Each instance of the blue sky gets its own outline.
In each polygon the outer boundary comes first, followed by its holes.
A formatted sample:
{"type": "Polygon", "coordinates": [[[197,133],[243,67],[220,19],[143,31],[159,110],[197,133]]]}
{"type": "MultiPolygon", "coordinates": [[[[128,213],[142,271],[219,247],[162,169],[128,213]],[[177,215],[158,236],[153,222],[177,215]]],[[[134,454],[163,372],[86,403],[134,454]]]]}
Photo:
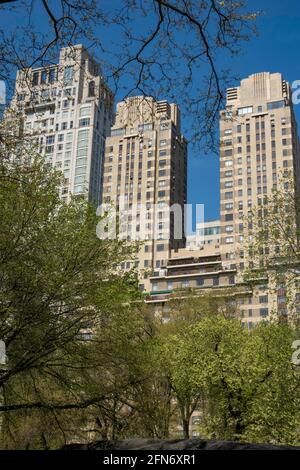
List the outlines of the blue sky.
{"type": "MultiPolygon", "coordinates": [[[[300,80],[300,2],[296,0],[263,0],[259,1],[249,0],[249,7],[253,10],[264,10],[264,14],[260,18],[258,22],[259,36],[244,44],[242,55],[226,62],[225,68],[231,68],[237,77],[244,78],[251,74],[265,71],[270,72],[280,72],[291,83],[295,80],[300,80]]],[[[188,202],[195,203],[205,203],[205,220],[211,220],[219,217],[219,166],[218,155],[195,155],[190,152],[189,159],[188,190],[188,202]]],[[[298,125],[300,128],[300,105],[296,105],[295,109],[298,125]]],[[[223,64],[219,63],[221,69],[223,64]]]]}
{"type": "MultiPolygon", "coordinates": [[[[300,5],[299,0],[248,0],[248,8],[252,11],[264,10],[258,21],[259,36],[253,38],[242,46],[242,55],[229,59],[227,54],[225,59],[219,58],[217,64],[218,70],[230,69],[235,77],[244,78],[251,74],[264,71],[275,72],[281,72],[285,78],[291,83],[295,80],[300,80],[300,59],[299,55],[300,39],[300,5]]],[[[214,154],[208,155],[197,153],[190,148],[189,155],[188,188],[188,202],[195,204],[202,203],[205,207],[205,220],[211,220],[219,217],[219,156],[214,154]]],[[[20,10],[14,18],[9,14],[1,14],[0,25],[4,29],[13,28],[23,21],[20,10]]],[[[48,28],[43,23],[43,18],[40,3],[35,2],[34,19],[38,21],[42,30],[48,28]]],[[[114,36],[113,28],[108,28],[106,40],[113,46],[114,36]]],[[[295,109],[297,120],[300,127],[300,105],[296,105],[295,109]]],[[[96,50],[99,60],[101,61],[101,52],[96,50]]],[[[123,97],[116,95],[116,102],[123,97]]],[[[239,83],[233,82],[232,87],[239,83]]],[[[52,7],[55,2],[51,1],[52,7]]]]}

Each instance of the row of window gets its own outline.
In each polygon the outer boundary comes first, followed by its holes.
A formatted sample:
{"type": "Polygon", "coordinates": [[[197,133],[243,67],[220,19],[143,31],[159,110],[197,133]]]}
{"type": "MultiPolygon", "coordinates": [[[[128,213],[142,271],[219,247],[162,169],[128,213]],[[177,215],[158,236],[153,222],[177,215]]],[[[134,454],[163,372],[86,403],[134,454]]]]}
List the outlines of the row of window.
{"type": "MultiPolygon", "coordinates": [[[[130,151],[135,150],[135,141],[133,141],[130,146],[130,143],[127,143],[127,151],[132,150],[130,151]]],[[[159,147],[162,147],[167,145],[167,140],[165,139],[161,139],[159,142],[159,147]]],[[[109,148],[105,151],[110,154],[114,152],[114,146],[112,145],[108,147],[109,148]]],[[[121,144],[119,144],[118,153],[119,155],[122,154],[123,149],[123,145],[121,144]]],[[[139,148],[142,149],[146,147],[144,144],[144,141],[143,141],[139,143],[139,148]]],[[[148,139],[148,148],[152,147],[152,139],[148,139]]]]}
{"type": "MultiPolygon", "coordinates": [[[[267,307],[263,307],[258,309],[260,317],[264,318],[268,316],[269,312],[269,309],[267,307]]],[[[253,317],[253,309],[249,309],[247,310],[241,311],[241,316],[242,318],[246,316],[246,313],[248,317],[253,317]]]]}
{"type": "MultiPolygon", "coordinates": [[[[255,128],[258,129],[260,124],[260,128],[263,129],[265,128],[265,124],[263,120],[261,120],[259,124],[259,122],[256,122],[255,124],[255,128]]],[[[231,128],[229,128],[224,130],[224,134],[225,136],[229,136],[233,134],[233,129],[231,128]]],[[[237,133],[241,133],[243,128],[244,127],[240,124],[239,123],[236,127],[236,131],[237,133]]],[[[286,117],[282,117],[281,120],[281,125],[286,125],[288,124],[288,120],[286,117]]],[[[249,122],[247,123],[246,124],[246,132],[250,132],[250,122],[249,122]]],[[[271,127],[275,127],[275,120],[273,119],[271,119],[271,127]]],[[[249,109],[248,107],[245,109],[249,109]]]]}
{"type": "MultiPolygon", "coordinates": [[[[185,279],[180,282],[181,288],[188,288],[192,286],[193,286],[194,280],[192,282],[188,279],[185,279]]],[[[198,278],[195,280],[196,282],[196,286],[200,287],[205,285],[205,279],[203,278],[198,278]]],[[[219,277],[216,276],[212,278],[212,285],[214,286],[218,286],[220,285],[220,281],[219,277]]],[[[167,289],[171,291],[174,287],[174,282],[172,281],[167,281],[167,289]]],[[[229,276],[228,279],[228,284],[230,285],[234,285],[235,283],[235,277],[233,276],[229,276]]],[[[157,282],[153,282],[152,285],[152,291],[155,291],[159,290],[159,283],[157,282]]],[[[177,284],[176,287],[178,287],[177,284]]]]}
{"type": "MultiPolygon", "coordinates": [[[[57,80],[57,67],[53,67],[48,69],[44,69],[40,71],[34,71],[32,75],[32,85],[35,86],[40,84],[53,83],[57,80]]],[[[66,74],[70,73],[67,70],[66,74]]],[[[65,70],[66,71],[67,67],[65,70]]]]}
{"type": "MultiPolygon", "coordinates": [[[[285,107],[285,101],[283,100],[279,100],[279,101],[267,103],[267,110],[270,110],[277,109],[285,107]]],[[[253,113],[253,106],[245,106],[247,107],[242,107],[238,108],[237,112],[239,116],[242,116],[246,114],[250,114],[253,113]]],[[[263,106],[258,106],[257,108],[257,112],[262,112],[263,110],[263,106]]]]}

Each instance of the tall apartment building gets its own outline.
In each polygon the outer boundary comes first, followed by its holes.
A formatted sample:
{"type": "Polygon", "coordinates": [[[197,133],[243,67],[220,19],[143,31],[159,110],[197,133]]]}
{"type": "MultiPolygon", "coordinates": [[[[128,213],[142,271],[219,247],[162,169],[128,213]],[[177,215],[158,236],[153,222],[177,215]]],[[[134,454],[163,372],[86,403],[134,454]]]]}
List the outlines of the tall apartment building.
{"type": "Polygon", "coordinates": [[[204,247],[204,245],[214,245],[219,248],[220,240],[220,220],[213,220],[197,224],[196,229],[196,233],[191,235],[187,235],[186,240],[186,248],[191,250],[194,249],[198,249],[204,247]]]}
{"type": "Polygon", "coordinates": [[[40,153],[44,155],[45,161],[62,171],[64,175],[64,181],[61,188],[61,196],[63,200],[68,201],[71,193],[76,195],[87,194],[89,199],[99,205],[101,197],[101,183],[105,141],[113,121],[113,95],[105,83],[101,73],[100,67],[82,45],[75,46],[61,49],[59,64],[40,68],[21,70],[17,73],[15,92],[10,108],[23,118],[23,133],[35,142],[40,153]]]}
{"type": "Polygon", "coordinates": [[[221,237],[222,257],[225,268],[236,268],[242,272],[245,265],[245,219],[252,207],[263,206],[265,196],[270,195],[272,188],[279,188],[281,172],[285,169],[291,169],[299,186],[299,168],[300,160],[296,121],[294,116],[291,92],[288,82],[285,81],[280,73],[264,73],[252,75],[241,81],[240,86],[228,89],[227,94],[226,110],[221,112],[220,125],[220,136],[221,140],[220,159],[221,237]]]}
{"type": "MultiPolygon", "coordinates": [[[[237,282],[243,281],[243,269],[252,264],[252,260],[247,259],[247,248],[248,238],[251,233],[251,224],[248,218],[253,207],[264,209],[266,198],[275,189],[282,189],[282,174],[287,169],[293,175],[295,186],[299,188],[300,166],[299,141],[297,133],[297,126],[294,115],[291,89],[280,73],[259,73],[242,80],[239,87],[227,89],[226,109],[221,112],[220,125],[221,148],[220,157],[221,239],[222,262],[225,269],[237,269],[237,282]]],[[[262,319],[267,319],[274,313],[284,316],[288,315],[287,302],[287,286],[275,284],[270,275],[266,275],[259,279],[253,288],[253,294],[243,306],[243,317],[249,325],[262,319]]]]}
{"type": "MultiPolygon", "coordinates": [[[[157,101],[149,97],[131,97],[117,104],[116,120],[106,141],[103,180],[103,203],[113,203],[121,216],[119,235],[128,240],[134,239],[144,241],[135,264],[140,272],[140,290],[149,289],[147,278],[153,269],[166,265],[172,249],[180,248],[185,245],[184,230],[184,206],[186,202],[187,186],[187,144],[180,130],[180,114],[178,106],[164,101],[157,101]],[[170,207],[175,205],[180,208],[182,216],[179,220],[170,207]]],[[[127,268],[131,267],[130,260],[122,267],[127,268]]]]}

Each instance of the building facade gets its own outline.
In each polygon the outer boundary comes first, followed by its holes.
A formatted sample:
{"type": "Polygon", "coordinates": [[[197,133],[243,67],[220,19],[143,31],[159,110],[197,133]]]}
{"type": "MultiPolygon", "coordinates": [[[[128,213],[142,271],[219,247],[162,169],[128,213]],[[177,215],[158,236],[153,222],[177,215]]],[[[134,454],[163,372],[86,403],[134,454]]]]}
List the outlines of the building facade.
{"type": "Polygon", "coordinates": [[[38,152],[44,155],[45,161],[61,171],[65,177],[60,191],[63,200],[69,201],[71,194],[79,195],[84,194],[98,206],[101,198],[101,182],[105,143],[105,139],[109,132],[113,121],[113,95],[105,83],[101,73],[100,67],[82,45],[61,49],[59,64],[40,68],[21,70],[17,73],[15,92],[10,108],[22,118],[22,131],[24,136],[28,136],[36,145],[38,152]]]}
{"type": "MultiPolygon", "coordinates": [[[[255,237],[251,220],[251,214],[253,207],[263,215],[267,207],[267,197],[271,195],[273,190],[284,190],[283,174],[286,170],[293,177],[295,189],[299,188],[300,162],[297,126],[294,114],[291,89],[280,73],[264,73],[253,74],[240,82],[240,86],[228,89],[226,107],[220,117],[220,184],[221,250],[222,262],[225,269],[236,269],[238,282],[243,279],[244,269],[253,267],[253,260],[247,255],[249,242],[255,237]]],[[[248,317],[248,323],[252,322],[252,317],[268,319],[275,312],[283,311],[287,316],[286,301],[286,287],[274,284],[270,275],[266,275],[263,279],[258,279],[256,297],[244,312],[248,317]]],[[[267,246],[268,250],[275,249],[267,246]]]]}
{"type": "Polygon", "coordinates": [[[221,234],[222,258],[225,268],[236,268],[241,272],[245,267],[245,235],[248,228],[244,226],[245,220],[253,207],[263,206],[265,196],[270,195],[273,189],[279,189],[281,173],[286,169],[291,170],[299,187],[299,174],[300,162],[297,126],[294,115],[291,92],[288,82],[285,81],[280,73],[259,73],[250,76],[242,81],[239,87],[227,89],[226,110],[221,112],[220,121],[220,136],[221,140],[220,155],[220,178],[221,234]]]}
{"type": "Polygon", "coordinates": [[[173,251],[166,267],[162,269],[155,271],[151,277],[151,291],[145,296],[145,302],[151,306],[155,315],[161,317],[163,322],[169,321],[170,315],[170,302],[175,300],[177,303],[189,296],[200,297],[204,295],[223,296],[228,299],[228,303],[232,308],[232,315],[241,318],[248,328],[252,327],[255,321],[259,321],[259,317],[252,319],[248,322],[248,305],[256,307],[257,301],[257,291],[245,283],[237,283],[236,269],[225,270],[222,265],[220,250],[214,246],[207,246],[199,251],[184,249],[173,251]]]}
{"type": "MultiPolygon", "coordinates": [[[[239,87],[227,89],[226,109],[221,112],[220,121],[221,146],[220,151],[220,192],[221,220],[198,225],[196,236],[187,237],[187,249],[173,250],[166,268],[154,272],[151,278],[151,289],[146,301],[151,304],[156,312],[167,318],[169,299],[184,297],[188,291],[197,296],[207,292],[217,292],[228,288],[236,302],[238,315],[244,324],[250,328],[261,320],[268,321],[275,314],[288,315],[287,301],[291,294],[285,283],[273,284],[272,276],[264,275],[249,280],[244,278],[245,268],[251,267],[252,260],[247,258],[247,246],[251,232],[251,223],[248,219],[253,207],[262,208],[267,203],[266,196],[270,195],[273,189],[281,189],[283,171],[288,170],[293,176],[296,191],[300,186],[300,170],[299,143],[290,87],[279,73],[259,73],[242,80],[239,87]]],[[[293,296],[299,297],[298,291],[294,289],[293,296]]]]}
{"type": "Polygon", "coordinates": [[[106,143],[103,179],[103,204],[112,204],[119,215],[119,237],[128,240],[141,240],[143,244],[135,261],[129,261],[122,266],[125,270],[131,268],[134,262],[140,275],[140,290],[149,290],[148,275],[155,269],[165,266],[172,250],[185,246],[184,223],[184,206],[186,202],[187,182],[187,145],[180,129],[180,113],[177,105],[147,97],[131,97],[117,104],[116,119],[106,143]]]}

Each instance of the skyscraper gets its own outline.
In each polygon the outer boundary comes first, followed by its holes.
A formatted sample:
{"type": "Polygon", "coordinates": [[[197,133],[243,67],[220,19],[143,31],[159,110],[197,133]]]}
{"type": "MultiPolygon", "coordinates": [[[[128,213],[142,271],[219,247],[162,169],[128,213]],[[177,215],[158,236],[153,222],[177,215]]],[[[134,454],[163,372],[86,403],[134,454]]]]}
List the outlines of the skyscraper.
{"type": "Polygon", "coordinates": [[[220,123],[220,135],[221,141],[220,162],[221,236],[222,257],[225,268],[236,268],[241,271],[245,268],[245,220],[252,207],[263,206],[265,196],[270,194],[273,188],[279,188],[281,172],[285,169],[291,170],[299,187],[299,168],[300,160],[296,121],[294,116],[291,91],[289,84],[285,81],[280,73],[268,73],[264,72],[252,75],[241,81],[240,86],[227,89],[226,110],[221,112],[220,123]]]}
{"type": "Polygon", "coordinates": [[[15,92],[11,105],[11,109],[17,111],[22,118],[22,132],[36,143],[38,151],[45,156],[45,161],[62,171],[64,175],[64,181],[61,188],[61,196],[63,200],[68,201],[71,193],[78,195],[86,193],[89,199],[99,205],[101,197],[101,179],[106,136],[110,130],[113,118],[113,95],[105,83],[101,73],[100,67],[81,44],[76,46],[61,49],[59,64],[40,68],[21,70],[17,73],[15,92]]]}
{"type": "MultiPolygon", "coordinates": [[[[103,179],[103,203],[113,203],[122,217],[120,221],[120,235],[129,240],[139,240],[144,241],[135,264],[140,273],[140,290],[148,289],[147,274],[165,265],[170,255],[171,249],[183,247],[185,243],[184,232],[184,205],[186,201],[187,183],[187,143],[180,131],[180,115],[178,106],[164,101],[155,101],[152,97],[130,97],[117,105],[116,120],[106,141],[106,146],[103,179]],[[179,221],[170,206],[179,208],[179,221]]],[[[131,267],[129,260],[123,268],[131,267]]]]}

